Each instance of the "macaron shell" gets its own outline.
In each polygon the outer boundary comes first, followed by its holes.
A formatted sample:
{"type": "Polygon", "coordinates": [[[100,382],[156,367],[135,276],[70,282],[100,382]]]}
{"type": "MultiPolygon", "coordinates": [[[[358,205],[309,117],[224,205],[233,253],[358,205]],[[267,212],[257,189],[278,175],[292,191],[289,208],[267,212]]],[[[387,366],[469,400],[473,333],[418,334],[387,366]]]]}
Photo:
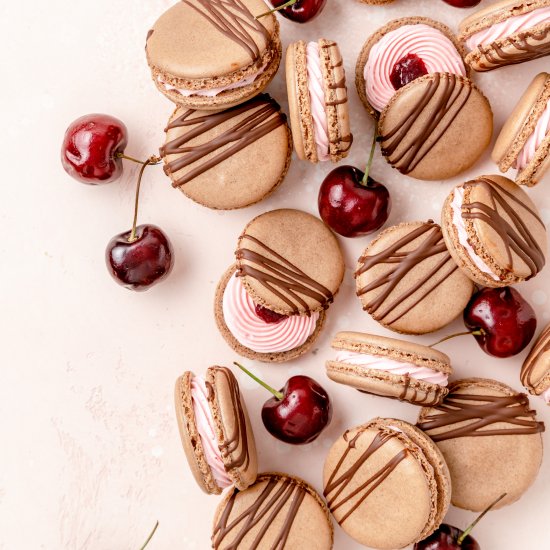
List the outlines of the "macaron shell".
{"type": "Polygon", "coordinates": [[[520,378],[523,385],[532,395],[539,395],[546,391],[550,386],[550,323],[543,330],[537,339],[523,363],[520,378]]]}
{"type": "Polygon", "coordinates": [[[381,137],[381,150],[387,161],[402,173],[416,179],[437,180],[453,177],[473,166],[490,143],[493,125],[493,114],[488,100],[472,81],[463,77],[446,73],[435,73],[415,79],[397,91],[381,113],[379,121],[379,133],[381,137]]]}
{"type": "Polygon", "coordinates": [[[270,363],[279,363],[289,361],[297,358],[309,351],[317,339],[324,326],[326,318],[326,311],[319,311],[319,318],[315,330],[303,345],[291,350],[285,352],[265,353],[256,352],[242,345],[233,335],[225,323],[223,312],[223,295],[227,284],[229,280],[236,272],[236,265],[232,265],[224,274],[218,284],[216,291],[214,303],[214,313],[217,327],[223,337],[229,346],[237,353],[241,356],[250,359],[270,363]]]}

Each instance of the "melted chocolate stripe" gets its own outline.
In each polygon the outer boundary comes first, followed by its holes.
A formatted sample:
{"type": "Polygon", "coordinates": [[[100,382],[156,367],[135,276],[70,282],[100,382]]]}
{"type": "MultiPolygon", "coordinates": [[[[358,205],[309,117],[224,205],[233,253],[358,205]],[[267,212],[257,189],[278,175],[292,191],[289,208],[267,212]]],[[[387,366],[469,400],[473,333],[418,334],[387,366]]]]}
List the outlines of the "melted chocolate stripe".
{"type": "Polygon", "coordinates": [[[550,325],[548,325],[540,335],[523,364],[520,376],[521,383],[525,387],[532,388],[542,380],[533,380],[533,376],[537,361],[544,354],[550,350],[550,325]]]}

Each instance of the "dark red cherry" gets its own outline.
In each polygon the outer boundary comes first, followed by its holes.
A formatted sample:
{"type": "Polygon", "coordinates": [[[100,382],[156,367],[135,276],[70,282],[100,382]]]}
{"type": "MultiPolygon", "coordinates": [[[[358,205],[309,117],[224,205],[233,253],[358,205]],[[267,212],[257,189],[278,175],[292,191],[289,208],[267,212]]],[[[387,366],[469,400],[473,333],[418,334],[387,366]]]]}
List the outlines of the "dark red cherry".
{"type": "Polygon", "coordinates": [[[61,159],[63,167],[68,174],[79,182],[94,185],[112,182],[119,178],[123,172],[122,159],[117,155],[123,153],[127,143],[127,129],[123,122],[113,116],[102,114],[91,114],[82,117],[72,122],[66,131],[61,150],[61,159]]]}
{"type": "Polygon", "coordinates": [[[403,57],[394,65],[390,74],[390,80],[395,90],[399,89],[415,79],[427,74],[429,73],[424,62],[418,55],[412,53],[403,57]]]}
{"type": "Polygon", "coordinates": [[[312,20],[320,14],[326,4],[326,0],[269,0],[275,9],[280,8],[286,4],[287,6],[279,10],[278,11],[286,18],[298,23],[305,23],[312,20]]]}
{"type": "Polygon", "coordinates": [[[474,538],[469,535],[463,539],[460,545],[456,542],[463,532],[459,529],[453,526],[446,524],[441,524],[439,528],[426,539],[414,545],[414,550],[481,550],[479,545],[474,538]]]}
{"type": "Polygon", "coordinates": [[[481,0],[445,0],[443,1],[454,7],[461,8],[468,8],[473,7],[479,4],[481,0]]]}
{"type": "Polygon", "coordinates": [[[273,311],[258,304],[255,304],[255,311],[258,316],[265,322],[270,324],[274,324],[278,323],[287,318],[287,316],[273,311]]]}

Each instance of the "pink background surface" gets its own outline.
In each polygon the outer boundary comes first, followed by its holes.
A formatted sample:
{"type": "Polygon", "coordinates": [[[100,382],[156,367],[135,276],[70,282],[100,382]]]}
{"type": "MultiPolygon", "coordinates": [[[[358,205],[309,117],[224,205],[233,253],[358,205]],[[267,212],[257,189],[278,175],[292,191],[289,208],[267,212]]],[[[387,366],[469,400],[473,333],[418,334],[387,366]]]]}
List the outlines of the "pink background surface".
{"type": "MultiPolygon", "coordinates": [[[[145,294],[134,294],[116,285],[107,274],[103,258],[105,245],[114,234],[130,228],[136,168],[128,165],[120,182],[100,188],[78,185],[61,170],[58,147],[68,122],[87,112],[107,112],[124,120],[131,134],[127,153],[145,159],[163,142],[163,127],[173,108],[152,84],[143,51],[146,31],[171,0],[34,1],[1,3],[0,12],[3,123],[0,135],[3,165],[0,217],[3,225],[0,304],[2,380],[0,387],[0,549],[138,550],[157,518],[161,523],[150,550],[209,548],[211,521],[218,498],[205,495],[194,484],[181,449],[173,410],[172,391],[175,379],[186,368],[200,374],[211,364],[229,365],[237,358],[217,332],[212,313],[212,299],[217,280],[232,261],[236,238],[247,221],[261,212],[278,207],[296,207],[317,214],[317,190],[330,165],[313,166],[295,159],[286,182],[269,200],[241,211],[215,212],[197,206],[173,189],[160,168],[148,170],[143,183],[140,220],[160,225],[172,239],[177,259],[170,279],[145,294]]],[[[269,437],[258,415],[267,394],[248,379],[238,376],[256,432],[261,470],[277,469],[300,475],[321,490],[322,463],[330,444],[346,429],[378,415],[416,420],[416,407],[358,393],[325,379],[324,361],[331,356],[330,337],[338,330],[347,329],[389,334],[363,313],[354,293],[352,273],[355,261],[370,238],[342,241],[347,263],[345,280],[313,353],[281,367],[244,362],[275,386],[282,386],[290,374],[305,373],[316,378],[330,390],[335,410],[333,423],[312,446],[290,447],[269,437]]],[[[324,14],[312,24],[301,26],[281,20],[283,41],[324,37],[339,40],[347,69],[355,143],[348,163],[364,166],[373,126],[358,100],[353,83],[355,59],[368,35],[390,19],[410,15],[430,15],[455,27],[466,13],[435,0],[399,0],[386,7],[369,7],[352,0],[330,0],[324,14]]],[[[475,534],[484,549],[548,549],[544,528],[550,514],[548,457],[535,484],[517,504],[488,515],[475,534]]],[[[372,174],[388,184],[394,200],[389,224],[432,217],[438,221],[441,204],[454,183],[496,170],[487,153],[478,165],[455,181],[425,183],[399,176],[377,153],[372,174]]],[[[531,77],[550,65],[548,58],[474,77],[493,105],[497,131],[531,77]]],[[[485,355],[468,336],[440,346],[453,358],[456,375],[494,377],[520,389],[519,366],[524,356],[501,361],[485,355]]],[[[540,330],[550,320],[549,267],[538,278],[517,287],[537,310],[540,330]]],[[[549,176],[530,192],[550,224],[549,176]]],[[[287,108],[283,70],[268,90],[287,108]]],[[[452,508],[447,520],[463,528],[472,520],[473,514],[452,508]]],[[[335,549],[354,550],[361,548],[337,527],[335,549]]],[[[415,340],[428,343],[463,327],[459,320],[445,330],[415,340]]],[[[550,414],[541,401],[531,400],[543,420],[550,421],[550,414]]]]}

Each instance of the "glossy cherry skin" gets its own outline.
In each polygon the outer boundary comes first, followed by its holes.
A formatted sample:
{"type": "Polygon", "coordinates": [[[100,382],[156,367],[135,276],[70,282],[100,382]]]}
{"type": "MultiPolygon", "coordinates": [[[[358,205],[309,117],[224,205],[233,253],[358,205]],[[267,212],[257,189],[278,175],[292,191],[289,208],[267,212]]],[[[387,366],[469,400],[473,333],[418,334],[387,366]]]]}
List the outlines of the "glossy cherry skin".
{"type": "Polygon", "coordinates": [[[423,60],[417,55],[412,53],[403,57],[394,65],[390,74],[390,80],[395,90],[397,90],[404,86],[413,80],[422,76],[428,74],[428,70],[423,60]]]}
{"type": "Polygon", "coordinates": [[[258,316],[265,322],[269,324],[276,324],[287,318],[287,316],[273,311],[260,305],[255,304],[255,311],[258,316]]]}
{"type": "Polygon", "coordinates": [[[61,150],[61,161],[66,172],[72,177],[82,183],[94,185],[108,183],[116,180],[121,176],[123,169],[121,158],[116,158],[116,153],[123,153],[127,144],[128,134],[127,129],[123,122],[116,118],[105,114],[91,114],[82,117],[72,122],[66,131],[61,150]]]}
{"type": "MultiPolygon", "coordinates": [[[[298,0],[293,4],[279,11],[281,15],[288,19],[298,23],[305,23],[313,19],[320,14],[326,4],[326,0],[298,0]]],[[[271,0],[272,7],[276,8],[286,3],[289,0],[271,0]]]]}
{"type": "Polygon", "coordinates": [[[494,356],[503,358],[510,357],[519,353],[527,346],[532,339],[537,325],[536,314],[531,306],[518,291],[510,287],[502,288],[485,288],[474,294],[464,312],[464,323],[469,330],[482,330],[484,334],[474,336],[481,348],[487,353],[494,356]]]}
{"type": "Polygon", "coordinates": [[[275,397],[271,398],[262,407],[262,418],[265,428],[276,438],[289,444],[303,444],[311,442],[316,439],[325,427],[330,423],[332,416],[332,407],[328,394],[316,381],[309,377],[298,375],[290,378],[282,390],[283,399],[279,400],[275,397]]]}
{"type": "Polygon", "coordinates": [[[446,3],[454,7],[463,8],[468,8],[473,7],[479,4],[481,0],[444,0],[446,3]]]}
{"type": "Polygon", "coordinates": [[[447,524],[441,524],[439,528],[426,539],[414,545],[414,550],[481,550],[479,545],[474,538],[469,535],[462,541],[461,545],[456,544],[458,539],[462,534],[462,531],[455,527],[447,524]]]}
{"type": "Polygon", "coordinates": [[[382,184],[378,183],[369,177],[366,186],[360,184],[365,173],[347,164],[336,168],[327,175],[320,188],[318,198],[318,205],[320,216],[327,225],[337,233],[346,237],[357,237],[369,234],[377,230],[386,222],[391,210],[391,201],[388,189],[382,184]]]}
{"type": "Polygon", "coordinates": [[[114,279],[123,286],[129,289],[137,291],[144,291],[165,278],[170,272],[172,268],[173,251],[170,241],[162,230],[154,225],[146,224],[136,227],[136,240],[132,242],[128,241],[131,232],[128,231],[115,236],[109,243],[106,250],[106,260],[107,266],[114,279]]]}

